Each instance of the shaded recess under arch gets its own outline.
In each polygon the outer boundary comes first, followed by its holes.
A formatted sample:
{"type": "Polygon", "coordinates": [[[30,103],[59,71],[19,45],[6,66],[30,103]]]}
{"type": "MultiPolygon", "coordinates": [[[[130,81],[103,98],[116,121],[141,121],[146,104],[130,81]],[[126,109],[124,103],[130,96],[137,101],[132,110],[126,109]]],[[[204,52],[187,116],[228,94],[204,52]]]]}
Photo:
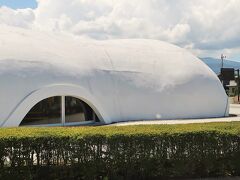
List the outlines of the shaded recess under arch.
{"type": "Polygon", "coordinates": [[[93,122],[98,122],[99,120],[93,109],[86,103],[83,101],[75,97],[69,96],[54,96],[42,100],[32,107],[30,111],[25,116],[20,124],[20,126],[34,125],[72,125],[83,124],[93,122]]]}

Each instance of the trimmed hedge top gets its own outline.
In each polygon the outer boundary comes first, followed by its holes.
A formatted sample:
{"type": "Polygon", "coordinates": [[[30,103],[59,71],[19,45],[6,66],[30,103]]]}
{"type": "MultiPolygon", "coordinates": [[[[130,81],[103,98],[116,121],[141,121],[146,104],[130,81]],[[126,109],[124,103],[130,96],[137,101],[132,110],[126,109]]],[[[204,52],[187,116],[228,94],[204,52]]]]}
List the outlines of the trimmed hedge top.
{"type": "Polygon", "coordinates": [[[167,135],[175,134],[194,133],[207,131],[208,132],[214,132],[227,134],[240,135],[240,122],[225,122],[221,123],[212,123],[190,124],[163,125],[145,125],[123,126],[100,126],[94,127],[90,126],[78,127],[30,127],[6,128],[0,128],[0,139],[11,138],[25,138],[29,137],[33,138],[42,137],[73,137],[75,136],[80,138],[85,136],[98,135],[108,136],[121,135],[129,136],[138,134],[151,135],[158,135],[169,134],[167,135]]]}
{"type": "Polygon", "coordinates": [[[148,125],[126,126],[69,127],[59,127],[37,128],[33,127],[5,128],[0,128],[0,179],[35,179],[117,179],[121,180],[140,179],[138,180],[151,179],[186,178],[200,177],[240,176],[240,122],[229,122],[227,123],[216,123],[173,125],[148,125]]]}

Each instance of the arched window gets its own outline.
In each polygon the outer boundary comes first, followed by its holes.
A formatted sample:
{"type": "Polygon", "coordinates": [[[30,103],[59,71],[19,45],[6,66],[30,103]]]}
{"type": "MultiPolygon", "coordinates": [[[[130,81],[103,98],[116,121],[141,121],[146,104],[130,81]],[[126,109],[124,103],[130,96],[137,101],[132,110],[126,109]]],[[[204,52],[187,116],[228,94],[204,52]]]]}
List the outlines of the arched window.
{"type": "Polygon", "coordinates": [[[36,125],[75,125],[82,124],[90,122],[99,121],[96,115],[90,106],[83,101],[77,98],[69,96],[53,96],[55,97],[50,97],[43,100],[38,103],[33,107],[31,109],[24,118],[19,126],[36,125]]]}

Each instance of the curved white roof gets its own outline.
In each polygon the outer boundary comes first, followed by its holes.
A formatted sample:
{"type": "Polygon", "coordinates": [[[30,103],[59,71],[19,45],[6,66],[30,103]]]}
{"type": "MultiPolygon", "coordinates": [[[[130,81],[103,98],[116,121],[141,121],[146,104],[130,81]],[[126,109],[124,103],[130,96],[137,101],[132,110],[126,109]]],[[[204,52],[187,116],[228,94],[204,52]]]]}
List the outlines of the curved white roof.
{"type": "Polygon", "coordinates": [[[99,116],[101,120],[107,123],[122,121],[148,119],[201,118],[212,117],[220,117],[228,115],[227,109],[228,105],[227,97],[221,84],[217,77],[205,64],[185,50],[167,43],[155,40],[148,40],[136,39],[97,41],[89,40],[85,40],[58,34],[58,35],[36,32],[19,29],[10,29],[6,27],[0,29],[0,121],[1,126],[18,126],[21,121],[26,114],[38,101],[54,95],[70,95],[79,97],[91,105],[99,116]]]}

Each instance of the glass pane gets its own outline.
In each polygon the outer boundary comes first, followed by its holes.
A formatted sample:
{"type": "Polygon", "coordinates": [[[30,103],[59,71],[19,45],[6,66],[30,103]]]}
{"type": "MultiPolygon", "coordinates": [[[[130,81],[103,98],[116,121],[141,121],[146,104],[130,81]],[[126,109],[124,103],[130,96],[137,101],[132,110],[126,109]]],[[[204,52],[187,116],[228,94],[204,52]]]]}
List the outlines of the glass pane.
{"type": "Polygon", "coordinates": [[[91,108],[84,102],[79,99],[78,99],[74,97],[67,96],[66,98],[65,96],[65,121],[66,123],[75,122],[81,122],[86,121],[93,120],[92,116],[93,114],[93,112],[91,108]]]}
{"type": "Polygon", "coordinates": [[[54,124],[61,123],[61,97],[59,96],[54,96],[56,97],[51,97],[43,100],[36,104],[28,113],[24,118],[20,125],[35,125],[50,124],[54,124]]]}

